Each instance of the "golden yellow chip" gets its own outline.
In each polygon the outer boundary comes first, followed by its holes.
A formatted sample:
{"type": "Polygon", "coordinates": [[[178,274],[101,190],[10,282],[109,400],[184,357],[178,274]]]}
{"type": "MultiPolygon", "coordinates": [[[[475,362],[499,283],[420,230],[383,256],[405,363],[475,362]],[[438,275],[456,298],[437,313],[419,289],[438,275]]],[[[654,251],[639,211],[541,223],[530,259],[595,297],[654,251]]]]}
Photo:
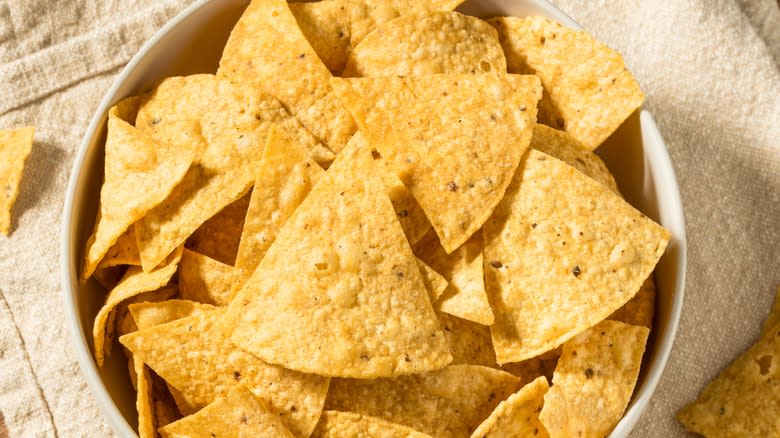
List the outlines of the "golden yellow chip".
{"type": "Polygon", "coordinates": [[[405,75],[416,76],[445,73],[452,74],[496,73],[505,74],[507,70],[506,60],[495,30],[486,22],[478,18],[454,12],[432,12],[424,14],[411,14],[402,16],[380,26],[366,37],[350,52],[342,77],[376,77],[405,75]]]}
{"type": "Polygon", "coordinates": [[[562,345],[563,351],[555,371],[551,387],[544,397],[544,405],[539,416],[551,437],[605,437],[620,420],[630,400],[638,375],[649,331],[646,327],[633,326],[616,321],[603,321],[562,345]]]}
{"type": "Polygon", "coordinates": [[[367,148],[348,148],[343,151],[282,229],[254,273],[230,305],[226,326],[234,328],[230,341],[270,363],[279,364],[291,369],[328,376],[371,378],[387,377],[439,369],[452,361],[445,338],[439,327],[417,264],[367,148]]]}
{"type": "Polygon", "coordinates": [[[255,178],[256,182],[247,211],[235,265],[245,277],[250,276],[274,241],[278,232],[299,205],[306,197],[324,172],[320,166],[311,158],[310,152],[298,144],[281,130],[272,128],[255,178]]]}
{"type": "Polygon", "coordinates": [[[403,14],[420,13],[437,10],[448,11],[458,6],[463,0],[430,0],[423,2],[412,0],[326,0],[315,2],[289,3],[290,8],[301,30],[321,60],[334,75],[340,75],[352,49],[378,26],[403,14]]]}
{"type": "Polygon", "coordinates": [[[485,288],[483,261],[483,245],[481,233],[476,234],[451,254],[446,254],[434,232],[429,232],[415,247],[415,253],[419,257],[447,280],[449,284],[447,288],[433,307],[443,312],[484,325],[490,325],[494,323],[495,317],[489,303],[485,288]]]}
{"type": "MultiPolygon", "coordinates": [[[[372,149],[372,156],[379,172],[399,221],[409,242],[413,245],[421,239],[431,227],[431,225],[422,209],[395,172],[376,150],[372,149]]],[[[362,132],[358,131],[353,135],[347,147],[371,147],[362,132]]]]}
{"type": "MultiPolygon", "coordinates": [[[[135,128],[120,118],[118,106],[109,110],[108,131],[105,149],[105,175],[100,197],[100,206],[94,232],[87,242],[81,280],[86,281],[109,250],[133,223],[137,221],[164,201],[181,181],[194,159],[197,152],[192,146],[185,144],[166,144],[135,128]]],[[[169,250],[158,262],[170,253],[169,250]]]]}
{"type": "Polygon", "coordinates": [[[8,236],[11,226],[11,210],[17,196],[25,162],[32,148],[34,136],[34,127],[27,127],[14,130],[0,130],[0,187],[4,188],[0,194],[0,233],[8,236]]]}
{"type": "Polygon", "coordinates": [[[495,367],[496,363],[495,353],[492,346],[489,328],[483,325],[447,314],[439,311],[437,314],[440,325],[445,334],[453,359],[453,364],[462,364],[481,365],[495,367]]]}
{"type": "Polygon", "coordinates": [[[542,408],[545,394],[549,387],[547,380],[543,377],[538,377],[505,400],[501,402],[485,421],[471,434],[471,438],[495,438],[534,437],[544,438],[549,435],[539,419],[539,413],[542,408]]]}
{"type": "Polygon", "coordinates": [[[566,132],[557,130],[541,124],[536,124],[534,130],[529,147],[545,153],[561,160],[593,179],[608,187],[614,192],[619,194],[616,181],[601,159],[566,132]]]}
{"type": "Polygon", "coordinates": [[[115,266],[123,265],[140,266],[140,256],[137,245],[134,227],[131,225],[118,239],[111,248],[109,248],[105,255],[98,265],[98,268],[107,268],[115,266]]]}
{"type": "Polygon", "coordinates": [[[246,9],[234,28],[225,47],[217,75],[232,81],[253,86],[279,99],[286,108],[310,131],[335,152],[340,152],[356,129],[354,121],[335,96],[329,82],[331,74],[312,48],[301,31],[285,0],[253,0],[246,9]]]}
{"type": "Polygon", "coordinates": [[[780,285],[777,290],[774,304],[768,316],[763,325],[762,334],[765,334],[780,322],[780,285]]]}
{"type": "Polygon", "coordinates": [[[184,249],[179,271],[179,294],[182,299],[220,306],[226,306],[232,298],[232,288],[235,283],[240,281],[242,275],[238,269],[192,251],[184,249]]]}
{"type": "Polygon", "coordinates": [[[134,369],[136,376],[137,387],[136,402],[136,408],[138,416],[138,432],[139,438],[156,438],[155,416],[153,412],[152,387],[150,372],[143,362],[139,360],[134,360],[134,369]]]}
{"type": "Polygon", "coordinates": [[[293,438],[292,434],[285,426],[277,415],[269,411],[267,405],[259,399],[243,384],[238,384],[229,391],[224,399],[220,398],[210,404],[195,414],[170,424],[159,430],[163,438],[214,437],[226,438],[231,437],[270,437],[293,438]]]}
{"type": "Polygon", "coordinates": [[[325,411],[311,437],[314,438],[370,437],[381,438],[430,438],[430,435],[418,432],[408,427],[386,421],[375,417],[349,412],[329,411],[325,411]]]}
{"type": "Polygon", "coordinates": [[[467,241],[485,222],[501,199],[530,140],[535,121],[536,103],[542,95],[539,79],[533,76],[483,74],[479,75],[433,75],[409,78],[335,78],[331,81],[342,100],[355,117],[368,141],[393,168],[425,212],[446,251],[450,253],[467,241]]]}
{"type": "Polygon", "coordinates": [[[544,87],[544,97],[539,104],[539,122],[567,132],[592,151],[611,135],[629,115],[642,105],[644,96],[636,81],[627,69],[621,55],[595,39],[588,32],[569,29],[545,17],[533,16],[524,18],[506,17],[495,18],[488,21],[497,29],[506,56],[509,72],[538,75],[544,87]]]}
{"type": "Polygon", "coordinates": [[[246,215],[252,191],[230,204],[205,222],[187,239],[185,247],[225,264],[234,266],[246,215]]]}
{"type": "Polygon", "coordinates": [[[642,326],[652,329],[655,306],[656,291],[652,273],[644,282],[635,296],[606,319],[624,322],[628,324],[642,326]]]}
{"type": "Polygon", "coordinates": [[[130,267],[116,287],[112,289],[106,300],[106,302],[95,317],[93,328],[93,338],[96,362],[101,368],[104,362],[104,356],[110,356],[114,333],[114,311],[117,306],[127,300],[146,292],[158,290],[167,284],[176,271],[181,257],[181,250],[176,250],[160,267],[150,272],[145,272],[139,267],[130,267]]]}
{"type": "Polygon", "coordinates": [[[187,300],[179,299],[174,299],[158,302],[133,303],[128,306],[128,311],[137,327],[136,329],[144,329],[167,323],[175,320],[215,310],[214,306],[187,300]]]}
{"type": "Polygon", "coordinates": [[[431,303],[435,303],[446,289],[448,285],[447,280],[441,275],[434,270],[423,261],[416,257],[417,264],[420,271],[421,278],[427,290],[428,290],[431,303]]]}
{"type": "Polygon", "coordinates": [[[669,232],[636,210],[607,188],[557,159],[531,148],[524,158],[504,198],[484,228],[485,279],[488,296],[496,314],[496,323],[490,328],[499,363],[523,361],[553,349],[577,334],[603,320],[634,296],[665,250],[669,237],[669,232]]]}
{"type": "Polygon", "coordinates": [[[560,353],[560,348],[539,356],[520,362],[506,363],[501,365],[501,369],[506,371],[518,377],[523,384],[527,384],[541,376],[546,377],[548,381],[552,380],[553,375],[560,353]]]}
{"type": "Polygon", "coordinates": [[[305,374],[268,364],[254,356],[235,347],[223,333],[217,322],[225,313],[221,308],[212,312],[204,312],[165,324],[144,329],[121,337],[120,342],[141,359],[163,379],[182,393],[190,406],[202,407],[227,394],[230,388],[239,383],[245,384],[255,395],[264,400],[275,415],[281,416],[283,422],[295,436],[308,436],[314,428],[321,413],[328,387],[329,379],[305,374]]]}
{"type": "Polygon", "coordinates": [[[467,436],[486,418],[500,402],[517,390],[518,379],[506,372],[487,367],[470,365],[452,365],[441,370],[390,379],[357,380],[349,379],[333,379],[326,403],[325,410],[349,411],[365,415],[374,416],[390,422],[397,423],[436,437],[467,436]]]}
{"type": "Polygon", "coordinates": [[[777,419],[780,412],[780,390],[777,383],[780,379],[780,367],[777,356],[780,351],[780,324],[776,324],[762,335],[761,339],[729,365],[712,381],[703,389],[696,401],[686,406],[677,413],[676,418],[690,431],[709,437],[761,437],[778,436],[780,429],[777,419]]]}

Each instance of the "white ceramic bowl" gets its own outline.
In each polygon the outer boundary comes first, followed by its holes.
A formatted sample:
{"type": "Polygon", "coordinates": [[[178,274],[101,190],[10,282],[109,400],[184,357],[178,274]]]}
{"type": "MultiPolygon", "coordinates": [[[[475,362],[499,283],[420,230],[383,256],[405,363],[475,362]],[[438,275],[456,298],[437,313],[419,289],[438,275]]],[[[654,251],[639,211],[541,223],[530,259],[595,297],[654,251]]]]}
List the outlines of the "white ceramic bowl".
{"type": "MultiPolygon", "coordinates": [[[[106,295],[94,281],[82,286],[78,284],[78,272],[85,242],[91,232],[97,208],[102,175],[106,117],[109,107],[121,98],[143,92],[167,76],[215,72],[223,47],[232,28],[246,5],[245,0],[198,0],[168,23],[142,47],[121,73],[98,107],[77,153],[66,194],[61,235],[61,272],[65,313],[74,351],[89,387],[110,425],[120,437],[136,436],[135,397],[127,373],[126,361],[121,353],[112,354],[103,369],[98,369],[92,355],[91,329],[93,320],[106,295]]],[[[649,112],[641,110],[633,114],[598,151],[614,174],[626,199],[671,232],[672,240],[655,273],[658,293],[656,319],[638,385],[630,406],[611,436],[624,437],[629,433],[646,407],[661,376],[673,344],[682,305],[686,260],[684,219],[679,191],[671,162],[663,141],[649,112]]],[[[573,28],[581,28],[573,20],[544,0],[471,0],[462,5],[459,11],[483,17],[502,15],[544,15],[573,28]]]]}

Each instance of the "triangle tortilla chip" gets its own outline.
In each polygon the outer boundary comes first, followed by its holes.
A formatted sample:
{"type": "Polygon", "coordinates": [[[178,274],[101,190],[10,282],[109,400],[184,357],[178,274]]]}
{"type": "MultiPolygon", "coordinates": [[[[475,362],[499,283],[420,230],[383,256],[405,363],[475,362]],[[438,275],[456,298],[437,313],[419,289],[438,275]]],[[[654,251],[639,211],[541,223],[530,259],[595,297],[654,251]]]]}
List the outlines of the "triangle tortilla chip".
{"type": "Polygon", "coordinates": [[[649,331],[646,327],[633,326],[616,321],[603,321],[564,344],[563,351],[553,376],[552,386],[544,397],[544,405],[539,416],[551,437],[603,437],[608,435],[621,419],[631,397],[638,375],[649,331]]]}
{"type": "Polygon", "coordinates": [[[342,101],[352,113],[368,141],[394,169],[426,214],[447,252],[451,253],[465,242],[481,227],[501,199],[530,140],[536,116],[536,103],[542,95],[538,78],[531,76],[482,74],[478,75],[436,75],[400,78],[335,78],[331,81],[342,101]]]}
{"type": "Polygon", "coordinates": [[[454,12],[435,11],[426,13],[405,15],[383,24],[367,36],[350,52],[342,77],[386,77],[403,75],[418,76],[433,74],[507,73],[506,60],[495,30],[487,23],[479,18],[454,12]]]}
{"type": "Polygon", "coordinates": [[[489,328],[483,325],[463,319],[438,311],[437,314],[439,322],[446,336],[453,359],[453,364],[461,364],[480,365],[492,367],[496,367],[496,357],[492,346],[490,332],[489,328]]]}
{"type": "Polygon", "coordinates": [[[160,429],[160,433],[163,438],[174,437],[208,437],[269,437],[290,438],[294,437],[281,421],[280,417],[269,411],[267,406],[262,400],[257,398],[245,385],[239,384],[232,388],[225,397],[219,399],[192,415],[172,423],[160,429]]]}
{"type": "Polygon", "coordinates": [[[137,129],[119,118],[117,106],[109,110],[108,131],[105,149],[105,170],[104,181],[101,191],[98,218],[93,234],[88,240],[81,280],[84,281],[91,276],[98,264],[129,227],[166,199],[182,179],[194,160],[196,152],[192,146],[184,144],[166,144],[137,129]]]}
{"type": "Polygon", "coordinates": [[[557,158],[604,185],[614,192],[619,195],[619,191],[615,179],[601,159],[594,153],[586,148],[574,138],[564,131],[560,131],[538,123],[534,128],[533,133],[529,147],[557,158]]]}
{"type": "Polygon", "coordinates": [[[227,394],[232,387],[239,383],[245,384],[255,395],[264,400],[275,415],[282,416],[283,423],[297,436],[308,436],[314,428],[320,415],[328,389],[329,379],[301,373],[265,363],[256,357],[237,348],[226,338],[217,322],[225,314],[221,308],[212,312],[204,312],[122,336],[120,342],[142,360],[163,379],[182,393],[190,406],[202,407],[227,394]]]}
{"type": "Polygon", "coordinates": [[[138,416],[138,432],[139,438],[156,438],[155,416],[153,412],[152,385],[150,371],[142,361],[138,360],[133,360],[133,366],[136,377],[136,388],[137,392],[136,397],[136,408],[138,416]]]}
{"type": "Polygon", "coordinates": [[[471,434],[471,438],[487,438],[534,437],[544,438],[548,437],[546,430],[539,419],[539,413],[542,408],[545,394],[550,386],[544,376],[537,378],[530,383],[524,386],[517,392],[511,395],[508,399],[501,402],[485,421],[471,434]]]}
{"type": "Polygon", "coordinates": [[[386,421],[375,417],[349,412],[329,411],[325,411],[322,416],[311,438],[371,437],[394,438],[431,438],[430,435],[418,432],[408,427],[386,421]]]}
{"type": "Polygon", "coordinates": [[[310,152],[294,141],[281,130],[272,127],[262,158],[246,216],[235,264],[245,277],[249,277],[262,259],[279,231],[298,206],[306,197],[319,179],[325,172],[317,163],[310,158],[310,152]]]}
{"type": "Polygon", "coordinates": [[[279,99],[286,108],[310,131],[335,152],[341,151],[355,130],[354,122],[335,96],[329,82],[331,74],[312,48],[301,31],[285,0],[253,0],[246,9],[231,33],[224,50],[217,75],[232,81],[253,86],[279,99]]]}
{"type": "Polygon", "coordinates": [[[241,280],[240,270],[198,253],[185,249],[182,256],[179,271],[179,296],[184,299],[219,306],[226,306],[232,298],[232,289],[234,284],[241,280]]]}
{"type": "Polygon", "coordinates": [[[179,299],[173,299],[159,302],[153,302],[135,303],[128,306],[129,313],[134,321],[138,329],[144,329],[164,324],[179,319],[216,310],[214,306],[187,300],[179,299]]]}
{"type": "Polygon", "coordinates": [[[780,412],[780,390],[777,383],[780,379],[780,322],[770,327],[766,327],[759,340],[729,365],[701,391],[697,400],[681,409],[675,416],[688,430],[705,436],[720,437],[761,437],[778,436],[780,429],[777,419],[780,412]]]}
{"type": "Polygon", "coordinates": [[[429,232],[415,247],[415,253],[432,268],[443,276],[449,283],[448,287],[433,307],[443,312],[484,325],[490,325],[494,323],[495,317],[489,303],[485,288],[481,232],[476,234],[464,244],[450,254],[446,254],[434,232],[429,232]]]}
{"type": "Polygon", "coordinates": [[[368,148],[351,148],[343,151],[280,232],[258,267],[229,307],[226,327],[235,327],[230,338],[235,344],[265,360],[292,369],[328,376],[371,378],[415,373],[442,368],[452,360],[427,294],[417,263],[375,169],[368,148]]]}
{"type": "Polygon", "coordinates": [[[118,239],[111,248],[107,251],[105,255],[98,265],[98,269],[103,269],[121,265],[141,266],[140,257],[137,245],[134,227],[131,225],[118,239]]]}
{"type": "Polygon", "coordinates": [[[503,400],[517,390],[518,379],[507,372],[486,367],[470,365],[453,365],[436,371],[391,379],[333,379],[326,404],[325,410],[351,411],[359,414],[377,417],[390,422],[400,424],[435,437],[468,436],[493,410],[503,400]]]}
{"type": "Polygon", "coordinates": [[[541,79],[545,96],[539,104],[538,123],[565,130],[590,150],[595,149],[620,126],[623,121],[643,103],[644,96],[635,79],[627,69],[621,55],[600,42],[584,31],[572,30],[544,17],[532,16],[523,18],[507,17],[494,18],[488,21],[496,28],[507,58],[509,73],[534,74],[541,79]]]}
{"type": "Polygon", "coordinates": [[[533,149],[527,153],[503,199],[484,228],[485,281],[489,299],[496,315],[496,323],[490,328],[499,363],[518,362],[551,350],[607,317],[633,297],[651,272],[666,248],[669,238],[667,231],[635,209],[606,187],[555,158],[533,149]]]}
{"type": "Polygon", "coordinates": [[[3,189],[0,193],[0,233],[7,236],[10,232],[11,222],[11,210],[18,194],[19,187],[25,162],[31,151],[34,137],[34,127],[27,127],[14,130],[0,130],[0,185],[3,189]]]}
{"type": "Polygon", "coordinates": [[[326,0],[315,2],[299,2],[289,3],[289,7],[304,35],[321,60],[334,75],[340,75],[346,63],[350,51],[378,26],[403,14],[418,13],[436,10],[451,11],[460,4],[463,0],[428,0],[424,2],[413,0],[326,0]]]}
{"type": "Polygon", "coordinates": [[[416,258],[417,264],[420,271],[421,278],[427,290],[428,290],[431,303],[435,302],[447,288],[448,284],[447,280],[424,262],[418,258],[416,258]]]}
{"type": "Polygon", "coordinates": [[[181,249],[174,251],[160,267],[150,272],[145,272],[139,267],[130,267],[116,286],[111,291],[107,298],[106,302],[95,317],[93,328],[93,339],[96,361],[99,367],[103,366],[105,356],[110,356],[114,333],[114,319],[116,307],[122,303],[146,292],[158,290],[167,284],[175,273],[181,258],[181,249]]]}

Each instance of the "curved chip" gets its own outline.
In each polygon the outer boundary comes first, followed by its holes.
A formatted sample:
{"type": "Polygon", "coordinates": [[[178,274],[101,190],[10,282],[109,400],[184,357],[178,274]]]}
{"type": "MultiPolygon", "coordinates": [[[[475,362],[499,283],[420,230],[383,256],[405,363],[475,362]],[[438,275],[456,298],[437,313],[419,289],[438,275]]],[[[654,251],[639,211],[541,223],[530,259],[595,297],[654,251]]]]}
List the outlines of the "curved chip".
{"type": "Polygon", "coordinates": [[[495,438],[532,437],[545,438],[549,436],[546,430],[539,419],[539,414],[544,402],[544,396],[549,387],[545,377],[538,377],[505,400],[501,402],[485,421],[472,433],[471,438],[495,438]]]}
{"type": "Polygon", "coordinates": [[[621,419],[630,399],[636,384],[649,330],[645,327],[633,326],[616,321],[603,321],[564,344],[563,351],[553,376],[552,386],[544,397],[544,404],[539,417],[552,438],[577,436],[594,438],[607,436],[621,419]]]}
{"type": "Polygon", "coordinates": [[[670,233],[632,207],[605,186],[595,181],[559,160],[531,148],[522,162],[503,200],[483,229],[485,240],[485,281],[489,299],[496,315],[496,323],[490,328],[499,363],[518,362],[551,350],[607,317],[635,295],[662,255],[669,240],[670,233]]]}
{"type": "Polygon", "coordinates": [[[496,28],[506,55],[509,73],[534,74],[541,79],[545,94],[539,105],[538,122],[566,131],[590,150],[595,149],[620,126],[622,122],[642,104],[644,96],[636,81],[626,67],[621,55],[595,39],[588,32],[569,29],[545,17],[533,16],[524,18],[506,17],[495,18],[488,21],[496,28]]]}
{"type": "Polygon", "coordinates": [[[432,74],[506,73],[506,60],[495,30],[486,22],[478,18],[454,12],[431,12],[426,14],[410,14],[399,17],[380,26],[373,32],[364,38],[351,52],[343,72],[342,77],[372,77],[406,75],[416,76],[432,74]]]}
{"type": "Polygon", "coordinates": [[[28,127],[15,130],[0,130],[0,187],[4,187],[0,194],[0,233],[7,236],[10,232],[11,222],[11,210],[18,194],[19,187],[25,162],[32,148],[34,136],[34,127],[28,127]]]}

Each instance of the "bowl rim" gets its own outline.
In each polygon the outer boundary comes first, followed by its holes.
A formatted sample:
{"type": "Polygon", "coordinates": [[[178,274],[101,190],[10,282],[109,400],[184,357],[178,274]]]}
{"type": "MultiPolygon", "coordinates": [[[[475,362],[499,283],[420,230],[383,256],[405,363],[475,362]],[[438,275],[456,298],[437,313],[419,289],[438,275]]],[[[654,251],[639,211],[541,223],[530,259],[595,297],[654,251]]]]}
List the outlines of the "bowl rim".
{"type": "MultiPolygon", "coordinates": [[[[82,330],[80,312],[76,305],[75,295],[79,293],[78,266],[79,260],[71,257],[76,242],[71,231],[76,218],[74,217],[76,192],[90,144],[100,127],[110,106],[122,96],[117,96],[118,91],[137,66],[158,43],[170,32],[211,0],[196,0],[161,27],[149,40],[145,42],[118,75],[100,102],[86,130],[75,156],[68,181],[64,202],[60,235],[60,280],[65,317],[65,324],[69,334],[71,350],[75,355],[82,373],[98,407],[115,433],[120,436],[132,437],[138,435],[123,415],[110,395],[93,359],[89,341],[82,330]]],[[[665,202],[672,213],[667,220],[675,230],[673,236],[678,255],[675,265],[676,273],[667,329],[664,338],[656,338],[658,354],[644,378],[641,390],[635,392],[631,403],[609,437],[626,436],[633,428],[647,407],[665,370],[676,337],[684,299],[687,259],[687,241],[683,207],[678,183],[668,149],[651,114],[643,106],[638,113],[643,139],[647,136],[660,146],[653,156],[654,167],[663,177],[653,182],[667,198],[665,202]]],[[[543,10],[549,16],[569,27],[576,29],[583,29],[579,24],[547,0],[523,0],[533,4],[543,10]]]]}

